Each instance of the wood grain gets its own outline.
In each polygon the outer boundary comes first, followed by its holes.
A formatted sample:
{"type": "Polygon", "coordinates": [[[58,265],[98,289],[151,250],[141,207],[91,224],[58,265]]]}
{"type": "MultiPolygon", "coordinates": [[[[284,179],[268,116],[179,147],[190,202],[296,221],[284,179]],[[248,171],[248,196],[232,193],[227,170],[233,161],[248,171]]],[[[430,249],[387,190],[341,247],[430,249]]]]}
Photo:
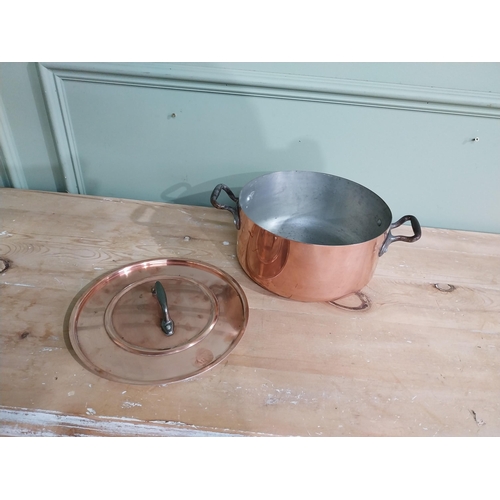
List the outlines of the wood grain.
{"type": "Polygon", "coordinates": [[[0,256],[8,266],[0,275],[0,376],[0,435],[180,435],[421,436],[500,436],[500,235],[424,228],[421,240],[413,244],[394,243],[380,261],[374,278],[363,291],[371,306],[363,311],[344,310],[327,303],[300,303],[274,296],[248,279],[236,261],[236,232],[230,214],[209,208],[10,189],[0,189],[0,256]],[[131,262],[157,257],[176,257],[202,260],[226,271],[238,281],[246,293],[250,308],[249,325],[239,345],[223,363],[192,380],[161,386],[135,386],[108,381],[89,372],[74,355],[68,340],[68,320],[73,304],[87,286],[110,271],[131,262]]]}

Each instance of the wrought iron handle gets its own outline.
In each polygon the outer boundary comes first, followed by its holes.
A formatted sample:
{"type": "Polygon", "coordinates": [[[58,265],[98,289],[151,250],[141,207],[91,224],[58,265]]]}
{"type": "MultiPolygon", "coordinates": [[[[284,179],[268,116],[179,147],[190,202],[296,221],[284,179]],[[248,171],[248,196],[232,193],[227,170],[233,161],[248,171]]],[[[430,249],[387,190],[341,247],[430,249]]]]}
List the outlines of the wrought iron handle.
{"type": "Polygon", "coordinates": [[[173,335],[174,331],[174,323],[169,314],[167,303],[167,298],[166,293],[162,284],[158,281],[156,281],[152,291],[153,294],[157,299],[162,311],[161,327],[164,333],[168,336],[173,335]]]}
{"type": "Polygon", "coordinates": [[[416,218],[412,215],[405,215],[395,222],[391,224],[387,235],[381,248],[379,252],[379,256],[382,256],[387,250],[390,244],[396,241],[402,241],[410,243],[414,242],[420,239],[421,235],[421,228],[420,224],[416,218]],[[396,228],[408,221],[411,221],[411,223],[414,234],[414,236],[392,235],[391,230],[396,228]]]}
{"type": "Polygon", "coordinates": [[[328,303],[345,310],[354,311],[359,311],[369,309],[371,305],[369,298],[365,294],[360,291],[354,293],[349,295],[356,295],[360,302],[358,306],[349,306],[338,303],[338,300],[342,300],[344,297],[335,301],[329,301],[328,303]]]}
{"type": "Polygon", "coordinates": [[[210,201],[213,206],[218,209],[224,209],[229,211],[233,216],[234,221],[235,225],[238,230],[240,229],[239,204],[239,200],[228,186],[224,184],[218,184],[214,189],[211,195],[210,201]],[[226,192],[230,199],[236,203],[236,208],[231,207],[227,205],[222,204],[217,201],[220,194],[222,190],[226,192]]]}

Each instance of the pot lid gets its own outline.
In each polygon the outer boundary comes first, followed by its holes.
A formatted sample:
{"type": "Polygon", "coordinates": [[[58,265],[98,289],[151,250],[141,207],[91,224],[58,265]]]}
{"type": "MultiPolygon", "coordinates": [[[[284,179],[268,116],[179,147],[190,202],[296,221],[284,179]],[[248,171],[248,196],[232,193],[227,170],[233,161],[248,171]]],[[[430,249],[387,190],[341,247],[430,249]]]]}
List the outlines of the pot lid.
{"type": "Polygon", "coordinates": [[[136,262],[115,270],[95,283],[79,298],[72,311],[69,324],[69,338],[77,356],[89,370],[107,379],[134,384],[163,384],[188,379],[208,370],[223,360],[239,342],[244,332],[248,319],[248,304],[245,294],[237,282],[224,271],[200,261],[179,259],[156,259],[136,262]]]}

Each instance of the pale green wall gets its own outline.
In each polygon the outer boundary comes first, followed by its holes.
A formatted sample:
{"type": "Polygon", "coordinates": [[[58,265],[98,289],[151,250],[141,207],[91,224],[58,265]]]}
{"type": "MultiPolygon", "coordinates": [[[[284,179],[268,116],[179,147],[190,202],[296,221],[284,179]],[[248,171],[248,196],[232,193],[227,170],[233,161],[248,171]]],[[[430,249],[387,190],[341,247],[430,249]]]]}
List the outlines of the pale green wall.
{"type": "Polygon", "coordinates": [[[9,124],[21,164],[29,188],[49,191],[64,190],[64,185],[62,181],[53,137],[50,129],[36,65],[35,63],[0,63],[0,96],[3,101],[9,124]]]}
{"type": "MultiPolygon", "coordinates": [[[[0,96],[4,104],[6,121],[27,186],[32,189],[74,191],[72,183],[87,194],[195,204],[209,204],[209,195],[215,184],[222,181],[237,189],[253,177],[269,171],[296,169],[323,171],[358,181],[378,193],[390,206],[395,218],[411,212],[426,226],[500,232],[500,64],[321,63],[222,63],[129,65],[45,65],[40,68],[34,63],[0,63],[0,96]],[[39,74],[47,78],[42,86],[39,74]]],[[[9,183],[5,172],[0,178],[9,183]]]]}

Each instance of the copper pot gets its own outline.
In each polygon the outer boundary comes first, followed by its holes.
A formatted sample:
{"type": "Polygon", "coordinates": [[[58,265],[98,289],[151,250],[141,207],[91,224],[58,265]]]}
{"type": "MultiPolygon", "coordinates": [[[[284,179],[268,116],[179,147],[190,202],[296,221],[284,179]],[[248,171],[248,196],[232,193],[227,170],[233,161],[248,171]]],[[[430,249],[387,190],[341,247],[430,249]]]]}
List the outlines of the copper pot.
{"type": "Polygon", "coordinates": [[[361,290],[372,278],[379,258],[387,251],[389,245],[396,241],[415,242],[422,236],[419,221],[413,215],[407,215],[392,224],[392,214],[386,203],[376,194],[359,184],[343,178],[323,173],[303,171],[282,171],[261,176],[249,182],[242,188],[239,198],[224,184],[216,185],[211,196],[211,202],[214,207],[231,211],[238,231],[237,252],[239,263],[250,278],[264,288],[278,295],[300,301],[332,301],[361,290]],[[411,222],[414,234],[410,236],[394,235],[390,231],[408,221],[411,222]],[[236,203],[236,207],[221,204],[217,200],[222,190],[236,203]]]}

